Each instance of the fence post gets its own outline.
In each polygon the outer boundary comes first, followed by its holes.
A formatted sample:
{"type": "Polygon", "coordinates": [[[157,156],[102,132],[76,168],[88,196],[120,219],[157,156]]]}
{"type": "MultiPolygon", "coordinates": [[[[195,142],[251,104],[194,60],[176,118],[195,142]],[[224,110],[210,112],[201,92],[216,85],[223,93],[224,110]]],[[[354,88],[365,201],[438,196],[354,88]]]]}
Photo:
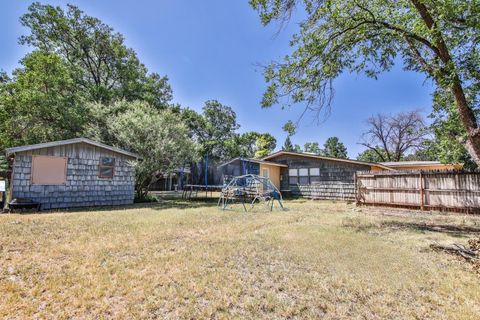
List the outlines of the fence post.
{"type": "Polygon", "coordinates": [[[422,171],[421,170],[419,175],[420,181],[420,205],[422,212],[425,208],[423,207],[425,206],[424,188],[424,183],[422,171]]]}

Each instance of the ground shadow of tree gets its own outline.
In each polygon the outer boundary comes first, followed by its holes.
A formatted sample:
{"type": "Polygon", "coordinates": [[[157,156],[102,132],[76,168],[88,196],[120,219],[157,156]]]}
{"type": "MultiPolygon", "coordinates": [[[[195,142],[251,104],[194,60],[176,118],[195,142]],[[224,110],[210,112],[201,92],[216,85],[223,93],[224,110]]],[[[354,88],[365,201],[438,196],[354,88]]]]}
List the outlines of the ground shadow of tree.
{"type": "Polygon", "coordinates": [[[80,207],[57,209],[40,211],[32,210],[16,211],[11,213],[24,215],[29,214],[41,214],[62,213],[95,212],[103,212],[107,211],[109,212],[130,210],[133,209],[142,209],[146,208],[154,210],[181,209],[189,209],[205,207],[206,208],[212,208],[217,206],[217,200],[215,199],[188,200],[172,199],[162,199],[157,202],[135,203],[130,205],[112,206],[84,207],[80,207]]]}
{"type": "Polygon", "coordinates": [[[432,232],[445,233],[453,236],[460,237],[474,235],[480,235],[480,227],[470,226],[465,225],[445,224],[418,222],[394,221],[385,221],[380,224],[381,227],[393,229],[406,229],[423,232],[432,232]]]}

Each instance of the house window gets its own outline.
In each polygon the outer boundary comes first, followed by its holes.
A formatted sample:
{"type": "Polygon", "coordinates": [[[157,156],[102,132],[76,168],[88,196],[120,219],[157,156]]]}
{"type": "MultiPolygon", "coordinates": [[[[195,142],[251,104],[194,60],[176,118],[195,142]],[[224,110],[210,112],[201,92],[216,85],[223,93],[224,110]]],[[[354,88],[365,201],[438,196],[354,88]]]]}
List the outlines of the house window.
{"type": "Polygon", "coordinates": [[[320,169],[318,168],[310,168],[310,176],[319,176],[320,174],[320,169]]]}
{"type": "Polygon", "coordinates": [[[99,172],[99,178],[108,179],[112,179],[114,174],[115,160],[114,158],[110,157],[102,157],[101,159],[100,157],[99,172]]]}
{"type": "Polygon", "coordinates": [[[298,176],[298,170],[296,169],[289,169],[289,175],[290,177],[294,177],[298,176]]]}
{"type": "Polygon", "coordinates": [[[31,181],[33,185],[62,185],[66,183],[67,159],[66,157],[42,156],[32,156],[32,170],[31,181]]]}
{"type": "Polygon", "coordinates": [[[308,169],[309,168],[301,168],[303,169],[299,169],[299,176],[302,177],[308,177],[309,174],[307,173],[309,172],[308,169]]]}
{"type": "Polygon", "coordinates": [[[298,177],[291,177],[293,176],[289,177],[289,183],[290,185],[294,185],[298,184],[298,177]]]}

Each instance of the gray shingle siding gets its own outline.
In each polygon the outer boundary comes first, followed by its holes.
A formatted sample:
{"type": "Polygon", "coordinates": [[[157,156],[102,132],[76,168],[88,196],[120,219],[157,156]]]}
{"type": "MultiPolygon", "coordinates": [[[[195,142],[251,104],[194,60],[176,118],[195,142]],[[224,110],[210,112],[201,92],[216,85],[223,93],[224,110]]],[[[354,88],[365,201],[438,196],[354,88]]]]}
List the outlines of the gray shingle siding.
{"type": "Polygon", "coordinates": [[[123,205],[133,203],[134,197],[135,174],[131,159],[123,155],[95,147],[75,146],[70,148],[53,149],[46,152],[42,150],[23,152],[16,154],[13,166],[13,181],[12,198],[26,198],[42,203],[41,209],[52,209],[72,207],[123,205]],[[67,168],[66,183],[62,185],[31,185],[32,155],[67,156],[67,168]],[[100,157],[115,157],[115,167],[113,179],[103,179],[98,177],[100,157]],[[82,147],[86,149],[81,151],[82,147]]]}
{"type": "Polygon", "coordinates": [[[288,168],[281,168],[281,190],[288,190],[291,195],[318,199],[345,200],[355,200],[355,195],[354,177],[356,171],[361,171],[370,170],[370,166],[365,165],[320,159],[309,158],[299,156],[281,155],[270,161],[289,165],[288,168]],[[302,168],[320,168],[320,175],[313,178],[305,178],[309,182],[291,184],[289,177],[289,169],[299,169],[302,168]]]}

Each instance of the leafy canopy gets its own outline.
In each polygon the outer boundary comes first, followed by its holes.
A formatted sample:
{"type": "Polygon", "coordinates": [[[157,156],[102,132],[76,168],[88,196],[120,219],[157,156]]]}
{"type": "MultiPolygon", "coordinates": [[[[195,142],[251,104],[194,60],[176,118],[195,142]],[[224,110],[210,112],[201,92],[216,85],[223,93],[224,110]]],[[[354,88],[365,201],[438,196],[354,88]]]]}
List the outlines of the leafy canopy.
{"type": "Polygon", "coordinates": [[[322,150],[321,149],[318,142],[306,142],[304,145],[304,152],[312,153],[316,154],[320,154],[322,150]]]}
{"type": "Polygon", "coordinates": [[[325,142],[323,150],[321,150],[321,155],[329,157],[340,158],[346,159],[347,157],[347,149],[343,143],[339,141],[339,137],[330,137],[325,142]]]}
{"type": "Polygon", "coordinates": [[[332,83],[342,72],[363,73],[375,79],[381,72],[390,70],[396,61],[401,60],[405,69],[423,73],[452,99],[465,135],[460,137],[475,162],[480,163],[480,129],[477,115],[480,89],[480,43],[478,39],[480,28],[480,5],[478,0],[401,0],[395,1],[373,0],[250,0],[251,6],[259,12],[262,23],[266,25],[274,21],[286,22],[296,9],[303,9],[307,17],[300,23],[300,31],[290,40],[294,51],[281,61],[273,62],[266,68],[264,74],[269,85],[262,99],[262,106],[268,107],[278,103],[287,104],[304,103],[307,110],[312,110],[318,114],[330,107],[333,95],[332,83]]]}
{"type": "Polygon", "coordinates": [[[22,25],[30,30],[30,34],[21,37],[19,42],[44,51],[57,54],[67,63],[73,77],[74,82],[85,95],[88,101],[107,103],[117,100],[124,99],[131,101],[136,100],[142,100],[157,108],[163,108],[167,106],[173,96],[166,77],[162,77],[155,73],[149,74],[146,67],[139,60],[134,50],[125,46],[123,36],[96,18],[87,15],[77,7],[69,4],[65,10],[58,6],[47,5],[36,2],[29,6],[27,13],[20,18],[22,25]]]}
{"type": "Polygon", "coordinates": [[[21,61],[22,67],[14,70],[12,79],[5,79],[0,85],[0,149],[23,144],[30,144],[72,138],[80,135],[87,118],[82,96],[75,84],[71,68],[56,54],[36,50],[24,57],[21,61]]]}
{"type": "Polygon", "coordinates": [[[129,102],[123,101],[115,103],[111,106],[103,106],[106,108],[123,111],[115,116],[115,112],[110,112],[107,121],[108,128],[116,139],[115,145],[138,154],[143,158],[136,163],[136,189],[139,197],[145,197],[151,185],[157,181],[164,174],[170,173],[190,162],[195,160],[195,151],[196,147],[188,135],[188,129],[180,114],[169,109],[158,110],[143,102],[129,102]]]}

